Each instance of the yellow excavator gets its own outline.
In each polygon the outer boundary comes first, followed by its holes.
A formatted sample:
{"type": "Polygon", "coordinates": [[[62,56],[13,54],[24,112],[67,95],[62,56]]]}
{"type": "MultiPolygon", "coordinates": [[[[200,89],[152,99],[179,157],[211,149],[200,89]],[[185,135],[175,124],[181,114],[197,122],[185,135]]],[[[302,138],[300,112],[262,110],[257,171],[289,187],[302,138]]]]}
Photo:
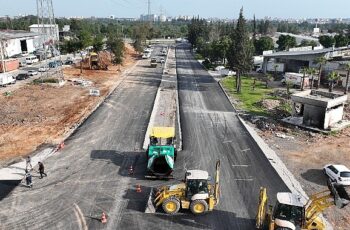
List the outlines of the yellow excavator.
{"type": "Polygon", "coordinates": [[[256,229],[279,230],[326,230],[325,224],[320,216],[324,210],[334,205],[336,205],[339,209],[345,207],[350,201],[349,194],[347,190],[349,188],[333,183],[335,182],[328,181],[328,190],[317,193],[310,196],[308,201],[304,204],[299,195],[286,192],[277,193],[277,202],[274,208],[271,206],[267,207],[268,198],[266,188],[262,187],[260,190],[259,203],[256,219],[256,229]]]}
{"type": "Polygon", "coordinates": [[[164,186],[159,189],[155,196],[154,203],[157,208],[161,205],[165,213],[170,214],[174,214],[178,212],[180,208],[185,209],[190,209],[192,213],[196,215],[203,214],[214,209],[214,208],[219,202],[219,181],[220,165],[220,161],[216,161],[216,167],[215,184],[207,183],[210,181],[210,177],[207,171],[199,170],[187,170],[185,174],[185,178],[183,182],[179,184],[175,185],[168,186],[164,186]]]}

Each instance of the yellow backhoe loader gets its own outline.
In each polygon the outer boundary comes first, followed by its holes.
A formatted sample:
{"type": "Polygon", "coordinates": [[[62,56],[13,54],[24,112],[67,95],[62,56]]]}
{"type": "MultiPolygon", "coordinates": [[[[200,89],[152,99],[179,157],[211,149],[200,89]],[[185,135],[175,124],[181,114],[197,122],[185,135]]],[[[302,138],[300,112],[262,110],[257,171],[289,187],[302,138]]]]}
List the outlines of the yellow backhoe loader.
{"type": "Polygon", "coordinates": [[[335,184],[334,182],[328,181],[328,190],[317,193],[310,196],[305,205],[301,200],[300,196],[290,193],[285,192],[281,193],[277,193],[277,203],[274,208],[271,206],[267,207],[267,202],[268,200],[266,188],[260,188],[259,204],[256,219],[256,229],[279,230],[326,230],[326,227],[320,215],[327,208],[335,205],[339,208],[342,208],[350,202],[349,194],[347,190],[349,188],[335,184]]]}
{"type": "Polygon", "coordinates": [[[220,161],[217,161],[216,166],[215,184],[209,184],[210,177],[208,172],[200,170],[187,170],[185,174],[185,178],[183,182],[179,184],[175,185],[168,186],[164,186],[159,189],[155,196],[154,202],[156,207],[159,207],[161,204],[165,213],[170,214],[174,214],[178,212],[180,208],[185,209],[190,209],[193,214],[203,214],[214,209],[214,208],[219,202],[219,181],[220,165],[220,161]]]}

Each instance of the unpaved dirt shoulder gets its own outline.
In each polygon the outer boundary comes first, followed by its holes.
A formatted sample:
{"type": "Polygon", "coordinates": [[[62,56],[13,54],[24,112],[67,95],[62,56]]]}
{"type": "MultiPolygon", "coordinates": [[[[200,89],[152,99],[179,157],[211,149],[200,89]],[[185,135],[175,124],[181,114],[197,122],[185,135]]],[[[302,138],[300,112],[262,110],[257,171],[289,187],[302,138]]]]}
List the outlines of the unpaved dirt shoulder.
{"type": "Polygon", "coordinates": [[[61,87],[49,85],[26,85],[14,91],[11,96],[0,95],[0,104],[2,105],[0,111],[0,166],[5,166],[12,163],[20,161],[25,156],[36,150],[39,146],[46,145],[55,145],[61,142],[66,135],[83,119],[89,115],[96,106],[115,86],[121,78],[122,74],[133,66],[136,61],[136,54],[130,46],[127,46],[125,60],[123,66],[111,66],[108,71],[88,70],[84,70],[80,75],[80,70],[75,68],[66,68],[64,71],[65,79],[70,80],[79,78],[93,82],[92,87],[84,87],[77,85],[70,81],[61,87]],[[98,88],[101,93],[100,97],[89,96],[89,89],[91,88],[98,88]]]}

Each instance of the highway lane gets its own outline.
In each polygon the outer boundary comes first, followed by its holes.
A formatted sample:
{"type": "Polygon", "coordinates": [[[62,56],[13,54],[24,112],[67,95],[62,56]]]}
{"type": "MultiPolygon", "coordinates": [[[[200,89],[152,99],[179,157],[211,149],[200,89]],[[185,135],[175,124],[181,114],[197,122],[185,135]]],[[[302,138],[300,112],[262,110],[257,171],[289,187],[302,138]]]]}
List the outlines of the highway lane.
{"type": "MultiPolygon", "coordinates": [[[[103,227],[99,220],[104,210],[109,218],[107,228],[116,229],[120,220],[121,213],[129,206],[126,197],[130,186],[131,178],[128,174],[128,167],[136,162],[140,155],[140,151],[157,90],[160,82],[161,68],[149,68],[149,60],[141,60],[134,70],[118,87],[106,101],[77,131],[67,142],[64,149],[48,159],[44,163],[49,176],[40,180],[35,172],[34,185],[32,189],[20,186],[13,188],[12,192],[4,198],[0,195],[0,229],[98,229],[103,227]]],[[[6,189],[10,188],[5,185],[6,189]]]]}

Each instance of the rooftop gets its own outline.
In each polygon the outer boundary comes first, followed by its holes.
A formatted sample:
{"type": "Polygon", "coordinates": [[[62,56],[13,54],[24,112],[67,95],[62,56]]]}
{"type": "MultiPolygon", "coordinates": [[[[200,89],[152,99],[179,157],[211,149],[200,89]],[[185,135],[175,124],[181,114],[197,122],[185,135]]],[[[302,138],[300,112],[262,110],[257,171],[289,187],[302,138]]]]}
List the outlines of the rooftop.
{"type": "Polygon", "coordinates": [[[281,193],[277,193],[277,199],[279,203],[284,204],[295,206],[302,207],[304,206],[302,202],[301,201],[301,197],[298,196],[294,194],[287,192],[279,192],[281,193]]]}
{"type": "Polygon", "coordinates": [[[264,57],[269,57],[271,58],[285,56],[291,56],[310,55],[316,55],[325,54],[330,52],[346,50],[346,49],[350,49],[349,47],[340,47],[338,48],[329,48],[313,50],[299,51],[282,51],[264,55],[264,57]]]}
{"type": "Polygon", "coordinates": [[[29,28],[33,28],[42,27],[40,28],[45,27],[47,28],[48,27],[58,27],[58,25],[56,24],[45,24],[41,25],[43,24],[37,25],[39,24],[32,24],[34,25],[30,25],[29,28]]]}
{"type": "Polygon", "coordinates": [[[19,38],[32,37],[39,36],[39,34],[37,33],[21,30],[0,30],[0,39],[12,39],[19,38]]]}
{"type": "Polygon", "coordinates": [[[187,178],[187,179],[194,180],[206,180],[210,177],[209,176],[208,172],[201,170],[189,170],[186,172],[187,178]]]}

